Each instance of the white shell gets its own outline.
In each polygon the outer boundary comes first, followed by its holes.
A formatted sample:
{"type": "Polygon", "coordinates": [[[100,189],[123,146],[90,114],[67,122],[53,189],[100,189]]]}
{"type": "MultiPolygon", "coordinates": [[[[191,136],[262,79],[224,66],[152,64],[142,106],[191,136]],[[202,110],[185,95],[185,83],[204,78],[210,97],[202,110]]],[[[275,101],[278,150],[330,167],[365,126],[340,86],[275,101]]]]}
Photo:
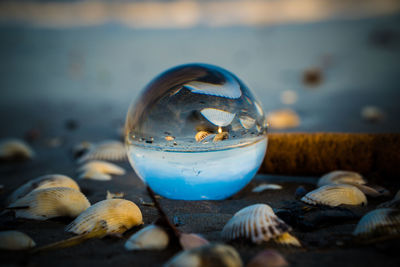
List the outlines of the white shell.
{"type": "Polygon", "coordinates": [[[103,161],[95,160],[96,161],[91,161],[81,166],[78,170],[78,172],[80,172],[79,178],[84,179],[102,180],[103,181],[111,180],[111,175],[109,174],[120,175],[124,175],[126,171],[122,168],[112,163],[107,162],[103,161]]]}
{"type": "Polygon", "coordinates": [[[223,110],[212,108],[205,108],[200,111],[201,114],[209,121],[213,124],[220,127],[224,127],[229,125],[235,117],[235,113],[231,113],[223,110]]]}
{"type": "Polygon", "coordinates": [[[319,187],[330,184],[366,184],[366,182],[360,174],[355,172],[350,171],[346,171],[336,170],[338,171],[333,171],[326,174],[321,177],[318,181],[317,186],[319,187]]]}
{"type": "Polygon", "coordinates": [[[150,225],[146,227],[133,234],[126,242],[125,245],[125,249],[130,250],[161,250],[165,249],[168,245],[169,241],[169,236],[163,228],[154,225],[150,225]]]}
{"type": "Polygon", "coordinates": [[[365,194],[356,187],[351,185],[341,184],[337,185],[326,185],[316,189],[306,194],[301,200],[302,201],[309,204],[316,205],[338,206],[343,204],[346,205],[367,205],[367,200],[365,194]]]}
{"type": "Polygon", "coordinates": [[[240,124],[246,129],[250,129],[254,126],[256,121],[255,119],[250,117],[246,115],[244,115],[239,117],[240,124]]]}
{"type": "Polygon", "coordinates": [[[210,244],[207,245],[188,250],[185,250],[179,253],[167,262],[163,267],[198,267],[209,266],[232,267],[242,267],[243,265],[240,256],[236,250],[231,246],[219,244],[210,244]]]}
{"type": "Polygon", "coordinates": [[[77,234],[81,234],[89,232],[97,224],[101,221],[104,221],[107,225],[107,234],[120,234],[134,226],[142,224],[142,214],[139,208],[132,201],[121,199],[108,199],[99,202],[93,205],[82,213],[71,223],[66,227],[66,231],[77,234]]]}
{"type": "Polygon", "coordinates": [[[90,204],[86,197],[79,191],[71,188],[59,187],[55,187],[53,188],[48,188],[35,190],[23,197],[17,200],[8,206],[8,209],[14,210],[16,218],[23,218],[41,220],[46,220],[52,218],[64,216],[75,217],[88,208],[90,204]]]}
{"type": "Polygon", "coordinates": [[[102,160],[119,161],[123,161],[127,159],[127,156],[124,144],[119,141],[104,141],[90,147],[88,150],[78,161],[80,163],[90,160],[102,160]]]}
{"type": "Polygon", "coordinates": [[[37,178],[31,180],[27,182],[18,188],[10,195],[8,199],[8,203],[11,203],[24,196],[34,190],[55,187],[66,187],[78,190],[79,191],[80,189],[78,185],[74,180],[67,176],[58,174],[50,174],[48,175],[44,175],[37,178]]]}
{"type": "Polygon", "coordinates": [[[12,231],[1,231],[0,234],[0,249],[5,250],[23,250],[35,247],[35,242],[27,235],[26,234],[19,231],[15,231],[11,230],[12,231]]]}
{"type": "Polygon", "coordinates": [[[270,111],[267,115],[267,120],[271,129],[283,129],[294,128],[300,125],[300,118],[298,114],[294,111],[290,109],[280,109],[282,110],[278,110],[271,112],[270,111]]]}
{"type": "Polygon", "coordinates": [[[354,229],[353,235],[364,237],[384,235],[400,235],[400,210],[396,209],[388,208],[382,208],[371,211],[364,215],[358,223],[355,230],[354,229]]]}
{"type": "Polygon", "coordinates": [[[191,92],[201,94],[211,95],[223,97],[228,98],[235,99],[239,98],[242,94],[242,93],[239,86],[237,82],[231,78],[227,76],[228,77],[225,83],[223,84],[214,84],[205,82],[197,81],[192,81],[185,84],[184,83],[184,87],[190,90],[191,92]]]}
{"type": "Polygon", "coordinates": [[[282,189],[282,186],[277,184],[269,184],[263,183],[265,184],[261,184],[252,189],[252,192],[257,192],[255,193],[261,192],[265,190],[278,190],[282,189]]]}
{"type": "Polygon", "coordinates": [[[236,213],[234,215],[223,228],[222,233],[222,237],[227,240],[231,240],[239,238],[246,238],[251,239],[252,242],[256,243],[260,243],[263,241],[267,241],[281,235],[291,229],[288,225],[276,216],[270,206],[263,204],[255,204],[242,209],[236,213]]]}
{"type": "Polygon", "coordinates": [[[32,148],[27,144],[21,140],[15,139],[6,139],[0,142],[0,160],[28,159],[32,159],[35,155],[35,154],[32,148]]]}

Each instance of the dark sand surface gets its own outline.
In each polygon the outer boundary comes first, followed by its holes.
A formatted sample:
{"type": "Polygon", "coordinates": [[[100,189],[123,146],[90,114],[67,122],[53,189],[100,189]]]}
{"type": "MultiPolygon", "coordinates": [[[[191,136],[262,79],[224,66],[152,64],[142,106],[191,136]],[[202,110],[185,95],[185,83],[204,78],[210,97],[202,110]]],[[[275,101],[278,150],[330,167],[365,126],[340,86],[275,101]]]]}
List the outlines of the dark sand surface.
{"type": "MultiPolygon", "coordinates": [[[[0,184],[5,185],[0,197],[3,204],[6,197],[21,184],[33,178],[50,173],[59,173],[76,177],[77,164],[72,157],[71,146],[85,140],[94,142],[109,139],[119,139],[118,130],[122,124],[130,101],[153,76],[171,66],[181,63],[197,61],[208,62],[226,67],[249,83],[261,100],[266,111],[281,107],[278,93],[289,88],[298,92],[299,100],[293,107],[301,115],[302,123],[296,131],[396,132],[400,130],[399,82],[400,52],[398,17],[369,20],[249,29],[226,29],[165,32],[102,28],[54,31],[3,26],[0,30],[2,62],[0,121],[2,125],[0,137],[23,137],[32,129],[40,134],[31,144],[38,155],[31,161],[18,163],[0,163],[0,184]],[[318,63],[324,54],[332,55],[334,65],[326,72],[323,84],[314,90],[308,90],[300,83],[302,70],[318,63]],[[368,104],[378,105],[388,114],[384,121],[373,125],[360,119],[360,108],[368,104]],[[389,28],[389,42],[374,44],[369,40],[371,32],[389,28]],[[72,118],[79,125],[75,130],[67,129],[66,122],[72,118]],[[70,70],[81,56],[84,62],[81,69],[70,70]],[[201,47],[208,47],[208,53],[202,52],[201,47]]],[[[356,219],[306,229],[293,225],[294,233],[303,243],[303,248],[277,247],[273,244],[252,245],[244,242],[233,243],[245,263],[260,250],[270,247],[276,247],[293,266],[400,266],[399,240],[369,245],[353,244],[351,234],[358,220],[356,219]]],[[[258,175],[243,191],[225,201],[180,201],[163,199],[159,200],[171,220],[175,218],[182,223],[178,228],[183,231],[200,233],[211,241],[220,241],[220,231],[229,218],[239,209],[254,203],[266,203],[276,209],[293,206],[294,192],[299,185],[303,185],[309,190],[313,188],[317,177],[283,177],[258,175]],[[275,181],[283,186],[283,190],[252,193],[251,188],[265,181],[275,181]]],[[[123,239],[111,238],[91,240],[75,247],[33,255],[17,252],[0,252],[1,266],[159,266],[177,252],[176,246],[160,252],[126,252],[123,247],[125,240],[140,228],[133,228],[124,234],[123,239]]],[[[106,182],[79,180],[79,184],[92,204],[105,198],[106,190],[125,193],[125,198],[136,202],[143,213],[145,225],[152,223],[158,216],[155,208],[141,205],[139,199],[150,201],[143,184],[130,167],[128,162],[119,163],[129,172],[106,182]]],[[[39,246],[70,237],[64,230],[70,219],[58,219],[41,222],[14,219],[9,215],[0,217],[0,230],[17,229],[29,234],[39,246]]],[[[374,208],[385,199],[369,199],[368,206],[355,209],[355,213],[360,215],[374,208]]],[[[382,180],[380,184],[394,193],[400,188],[400,183],[390,184],[382,180]]]]}

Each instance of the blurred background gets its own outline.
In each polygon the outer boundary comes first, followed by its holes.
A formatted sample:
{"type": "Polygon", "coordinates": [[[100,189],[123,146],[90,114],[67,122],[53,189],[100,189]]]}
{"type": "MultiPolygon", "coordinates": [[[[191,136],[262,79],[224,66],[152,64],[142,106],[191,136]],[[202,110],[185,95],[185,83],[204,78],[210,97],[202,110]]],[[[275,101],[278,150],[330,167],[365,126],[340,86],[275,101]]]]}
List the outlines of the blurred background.
{"type": "Polygon", "coordinates": [[[214,64],[232,71],[250,87],[263,105],[264,110],[272,116],[272,131],[400,132],[400,1],[396,0],[211,0],[103,1],[73,1],[23,0],[23,1],[0,1],[0,119],[3,126],[0,132],[0,137],[25,137],[36,130],[52,136],[69,129],[76,129],[79,136],[112,136],[123,123],[129,105],[149,81],[161,72],[173,66],[191,62],[200,62],[214,64]]]}

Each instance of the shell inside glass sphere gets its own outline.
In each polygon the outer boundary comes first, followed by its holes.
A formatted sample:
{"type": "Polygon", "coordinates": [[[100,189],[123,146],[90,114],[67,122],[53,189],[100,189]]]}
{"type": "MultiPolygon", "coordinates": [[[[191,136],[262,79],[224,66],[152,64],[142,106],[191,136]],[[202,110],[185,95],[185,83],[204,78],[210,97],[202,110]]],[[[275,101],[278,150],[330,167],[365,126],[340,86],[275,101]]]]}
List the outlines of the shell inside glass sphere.
{"type": "Polygon", "coordinates": [[[157,193],[168,198],[189,200],[212,199],[224,199],[239,191],[253,178],[263,160],[266,151],[267,141],[266,119],[260,104],[246,86],[233,74],[222,68],[205,64],[188,64],[169,69],[150,82],[136,102],[131,105],[128,111],[125,126],[125,135],[129,160],[139,177],[157,193]]]}

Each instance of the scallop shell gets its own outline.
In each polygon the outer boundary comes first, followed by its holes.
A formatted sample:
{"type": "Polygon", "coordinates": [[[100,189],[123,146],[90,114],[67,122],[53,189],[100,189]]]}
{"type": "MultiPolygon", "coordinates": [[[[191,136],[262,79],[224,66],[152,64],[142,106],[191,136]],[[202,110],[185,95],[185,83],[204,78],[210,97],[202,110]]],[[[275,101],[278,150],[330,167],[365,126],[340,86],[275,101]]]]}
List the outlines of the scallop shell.
{"type": "Polygon", "coordinates": [[[268,184],[264,183],[262,184],[261,184],[252,189],[252,192],[259,193],[257,192],[261,192],[265,190],[278,190],[282,189],[282,186],[277,184],[268,184]]]}
{"type": "Polygon", "coordinates": [[[300,200],[304,202],[313,205],[317,205],[338,206],[343,204],[346,205],[367,205],[367,200],[365,194],[356,187],[351,185],[340,184],[338,185],[326,185],[316,189],[308,193],[300,200]]]}
{"type": "Polygon", "coordinates": [[[246,266],[247,267],[284,267],[289,266],[288,262],[285,259],[278,251],[270,249],[267,249],[259,253],[253,258],[252,258],[246,266]]]}
{"type": "Polygon", "coordinates": [[[36,246],[35,242],[27,235],[26,234],[19,231],[1,231],[0,234],[0,249],[5,250],[22,250],[29,249],[36,246]]]}
{"type": "Polygon", "coordinates": [[[373,237],[385,235],[400,235],[400,210],[391,208],[383,208],[374,210],[364,215],[358,223],[355,230],[354,229],[353,235],[361,237],[373,237]]]}
{"type": "Polygon", "coordinates": [[[11,194],[8,199],[8,203],[11,203],[24,196],[34,190],[55,187],[66,187],[78,190],[79,191],[80,189],[78,185],[74,180],[67,176],[58,174],[48,174],[50,175],[45,175],[31,180],[22,185],[11,194]]]}
{"type": "Polygon", "coordinates": [[[216,134],[214,138],[213,137],[213,142],[218,142],[229,138],[229,136],[228,132],[222,132],[217,134],[216,134]]]}
{"type": "Polygon", "coordinates": [[[206,138],[212,134],[206,131],[200,131],[198,132],[197,132],[195,136],[195,140],[198,142],[202,142],[206,138]]]}
{"type": "Polygon", "coordinates": [[[81,214],[71,223],[66,227],[66,231],[78,234],[82,234],[91,230],[97,224],[101,221],[105,221],[107,225],[107,234],[121,234],[132,227],[143,223],[142,218],[142,214],[139,208],[131,201],[123,199],[108,199],[99,202],[93,205],[81,214]]]}
{"type": "Polygon", "coordinates": [[[240,256],[236,250],[231,246],[219,244],[211,244],[207,245],[188,250],[184,250],[165,263],[164,267],[199,267],[208,266],[231,267],[242,267],[243,265],[240,256]]]}
{"type": "Polygon", "coordinates": [[[32,159],[35,155],[34,151],[33,150],[29,145],[22,141],[17,139],[7,139],[0,142],[0,160],[21,160],[32,159]]]}
{"type": "Polygon", "coordinates": [[[71,217],[75,217],[88,208],[90,204],[86,197],[79,191],[71,188],[59,187],[55,187],[53,188],[37,189],[9,205],[8,208],[14,210],[16,218],[23,218],[41,220],[46,220],[52,218],[66,216],[71,217]]]}
{"type": "Polygon", "coordinates": [[[242,209],[236,213],[234,215],[223,228],[222,233],[222,237],[227,240],[231,240],[239,238],[245,238],[250,239],[254,243],[260,243],[263,241],[267,241],[281,235],[290,230],[289,226],[275,215],[271,207],[265,204],[255,204],[242,209]]]}
{"type": "Polygon", "coordinates": [[[133,234],[126,242],[125,245],[125,249],[130,250],[161,250],[165,249],[168,245],[169,241],[169,236],[163,228],[154,225],[150,225],[146,227],[133,234]]]}
{"type": "Polygon", "coordinates": [[[278,110],[271,112],[270,111],[267,115],[267,120],[269,123],[271,129],[283,129],[294,128],[300,125],[300,118],[298,114],[294,111],[290,109],[281,109],[283,110],[278,110]]]}
{"type": "Polygon", "coordinates": [[[212,108],[205,108],[200,111],[200,112],[208,121],[217,126],[222,127],[228,126],[231,123],[235,116],[235,113],[231,113],[223,110],[212,108]]]}
{"type": "Polygon", "coordinates": [[[102,160],[119,161],[123,161],[127,159],[127,156],[124,144],[119,141],[103,141],[90,147],[88,150],[78,161],[80,163],[90,160],[102,160]]]}
{"type": "Polygon", "coordinates": [[[114,164],[108,162],[96,160],[95,161],[91,161],[81,166],[78,170],[78,172],[80,172],[79,178],[85,179],[102,180],[102,181],[111,180],[111,175],[109,174],[120,175],[124,175],[126,171],[122,168],[114,164]]]}
{"type": "Polygon", "coordinates": [[[317,186],[319,187],[330,184],[352,184],[350,185],[359,184],[366,184],[366,182],[360,174],[355,172],[350,171],[346,171],[336,170],[338,171],[333,171],[326,174],[321,177],[318,181],[317,186]]]}

